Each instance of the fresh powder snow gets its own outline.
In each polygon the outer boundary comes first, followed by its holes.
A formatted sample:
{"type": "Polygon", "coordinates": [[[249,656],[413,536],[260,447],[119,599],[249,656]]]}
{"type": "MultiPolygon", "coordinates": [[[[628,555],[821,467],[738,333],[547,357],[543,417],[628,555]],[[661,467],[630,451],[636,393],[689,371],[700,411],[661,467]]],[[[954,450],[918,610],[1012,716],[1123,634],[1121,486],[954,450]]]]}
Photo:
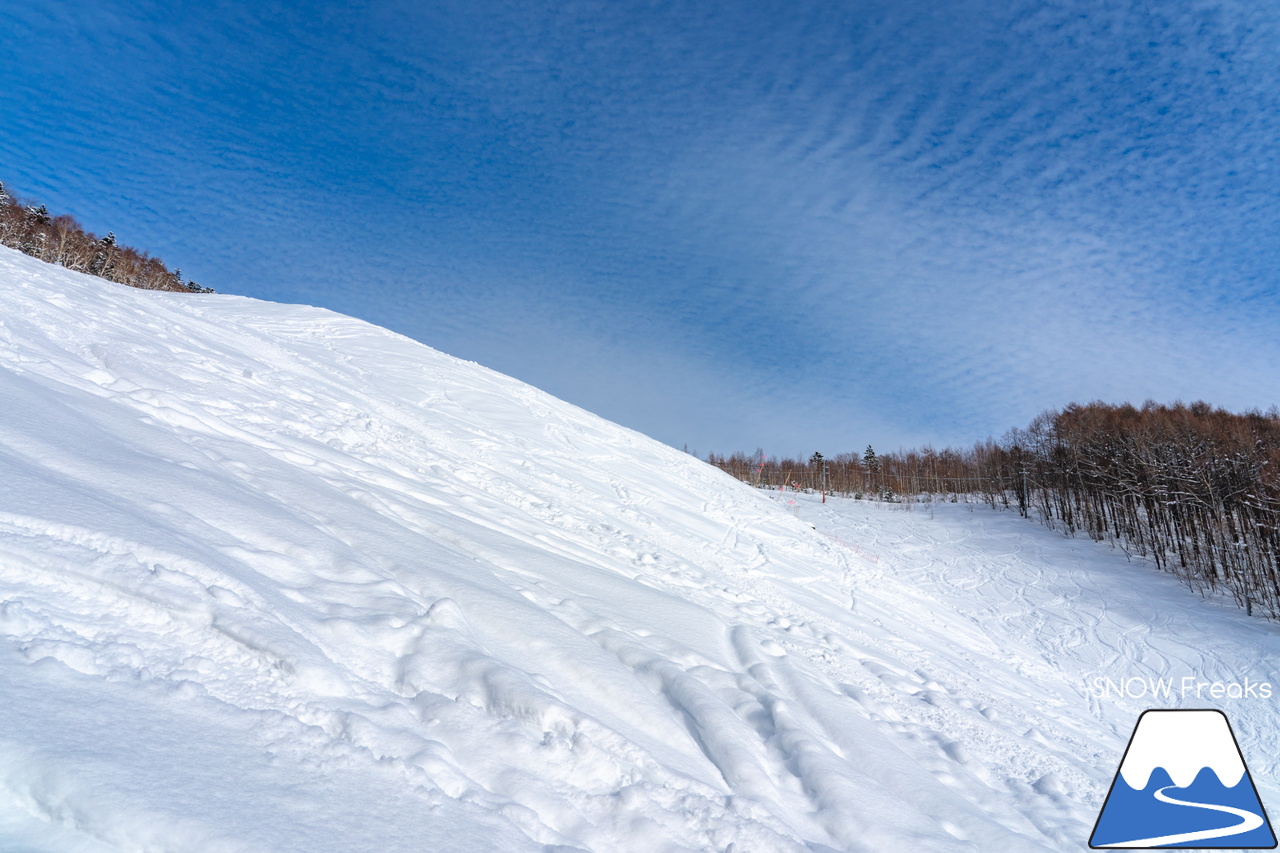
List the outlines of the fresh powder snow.
{"type": "Polygon", "coordinates": [[[0,849],[25,853],[124,851],[734,851],[1077,851],[1084,848],[1137,716],[1147,707],[1221,707],[1229,716],[1264,802],[1279,803],[1276,697],[1211,698],[1182,684],[1278,682],[1276,626],[1190,592],[1140,559],[977,504],[890,505],[798,495],[779,502],[686,455],[493,372],[368,324],[322,310],[232,297],[133,291],[0,250],[0,849]],[[1176,685],[1157,698],[1134,692],[1140,684],[1176,685]]]}

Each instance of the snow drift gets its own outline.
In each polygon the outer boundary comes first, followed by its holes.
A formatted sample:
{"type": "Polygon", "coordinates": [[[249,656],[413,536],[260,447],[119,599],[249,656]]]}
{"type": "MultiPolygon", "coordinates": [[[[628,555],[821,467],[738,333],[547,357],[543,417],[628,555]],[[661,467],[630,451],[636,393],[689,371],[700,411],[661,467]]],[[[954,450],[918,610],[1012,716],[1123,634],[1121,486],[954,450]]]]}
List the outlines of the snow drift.
{"type": "Polygon", "coordinates": [[[826,535],[706,464],[519,383],[365,323],[321,310],[224,296],[181,296],[118,288],[0,249],[0,721],[0,838],[18,850],[410,851],[1077,850],[1086,838],[1130,723],[1126,712],[1087,699],[1083,667],[1061,674],[1029,635],[1012,646],[893,574],[920,565],[908,549],[871,555],[827,508],[812,508],[826,535]]]}

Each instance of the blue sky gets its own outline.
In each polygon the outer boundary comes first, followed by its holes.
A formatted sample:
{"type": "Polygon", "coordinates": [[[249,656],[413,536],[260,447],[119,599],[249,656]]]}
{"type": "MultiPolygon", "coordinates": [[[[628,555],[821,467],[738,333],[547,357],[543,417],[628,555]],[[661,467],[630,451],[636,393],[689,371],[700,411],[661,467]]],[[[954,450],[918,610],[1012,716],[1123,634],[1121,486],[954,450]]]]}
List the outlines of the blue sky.
{"type": "Polygon", "coordinates": [[[1280,180],[1274,150],[1280,135],[1280,6],[1251,3],[1021,2],[441,2],[0,2],[0,181],[156,255],[221,292],[322,305],[387,326],[447,352],[488,365],[669,443],[702,451],[832,452],[922,444],[969,444],[1072,401],[1205,400],[1237,410],[1280,403],[1280,180]]]}

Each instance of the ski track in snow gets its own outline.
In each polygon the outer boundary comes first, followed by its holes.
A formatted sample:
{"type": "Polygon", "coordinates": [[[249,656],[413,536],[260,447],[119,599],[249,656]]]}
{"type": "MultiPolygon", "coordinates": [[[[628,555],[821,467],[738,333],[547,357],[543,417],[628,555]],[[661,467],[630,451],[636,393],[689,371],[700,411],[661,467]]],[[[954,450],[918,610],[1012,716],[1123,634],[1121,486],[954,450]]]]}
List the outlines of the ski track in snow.
{"type": "MultiPolygon", "coordinates": [[[[1275,627],[1193,595],[1169,577],[1100,544],[1064,537],[1010,514],[962,504],[891,506],[799,496],[799,516],[694,459],[490,371],[332,312],[228,297],[161,294],[117,288],[0,249],[0,477],[0,686],[0,842],[22,851],[186,850],[1003,851],[1081,850],[1137,715],[1149,702],[1091,697],[1094,676],[1272,681],[1280,644],[1275,627]]],[[[1243,744],[1276,742],[1274,705],[1254,699],[1225,706],[1243,744]]],[[[1278,758],[1258,749],[1248,758],[1265,802],[1278,758]]]]}

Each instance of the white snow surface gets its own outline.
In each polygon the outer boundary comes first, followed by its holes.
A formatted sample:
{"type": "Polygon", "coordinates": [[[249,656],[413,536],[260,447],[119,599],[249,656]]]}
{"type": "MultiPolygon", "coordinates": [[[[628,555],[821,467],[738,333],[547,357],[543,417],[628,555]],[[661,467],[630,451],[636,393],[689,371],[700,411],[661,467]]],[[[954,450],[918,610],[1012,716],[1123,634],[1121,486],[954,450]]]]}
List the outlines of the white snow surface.
{"type": "Polygon", "coordinates": [[[1013,514],[965,504],[897,506],[803,496],[792,509],[688,456],[496,373],[356,320],[313,308],[125,289],[0,250],[0,850],[22,853],[125,851],[1030,851],[1083,849],[1136,719],[1144,707],[1224,707],[1264,800],[1278,801],[1276,700],[1095,697],[1094,677],[1272,681],[1280,650],[1276,626],[1207,600],[1103,544],[1066,538],[1013,514]]]}

